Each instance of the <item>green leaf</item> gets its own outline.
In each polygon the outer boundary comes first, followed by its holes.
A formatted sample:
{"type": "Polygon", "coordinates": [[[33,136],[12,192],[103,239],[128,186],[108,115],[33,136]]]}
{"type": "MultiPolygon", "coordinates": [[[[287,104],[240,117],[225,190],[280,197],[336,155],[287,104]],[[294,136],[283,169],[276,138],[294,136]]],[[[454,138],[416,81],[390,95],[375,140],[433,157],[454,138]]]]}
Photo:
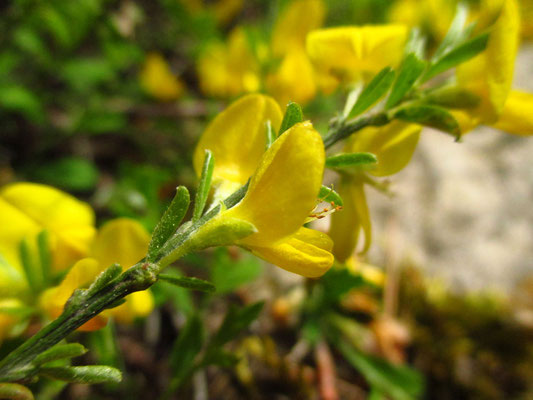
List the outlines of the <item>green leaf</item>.
{"type": "Polygon", "coordinates": [[[212,348],[203,358],[201,364],[204,367],[210,365],[216,365],[225,368],[229,368],[235,366],[239,360],[238,356],[234,354],[219,348],[212,348]]]}
{"type": "Polygon", "coordinates": [[[422,104],[405,106],[398,110],[393,117],[406,121],[420,124],[447,132],[459,139],[461,134],[459,124],[452,115],[444,108],[432,105],[422,104]]]}
{"type": "Polygon", "coordinates": [[[422,60],[425,58],[426,37],[422,34],[420,28],[414,27],[416,28],[411,29],[405,48],[405,55],[414,54],[418,58],[422,60]]]}
{"type": "Polygon", "coordinates": [[[403,61],[398,72],[398,74],[386,103],[385,109],[388,109],[394,106],[403,99],[403,98],[413,87],[415,83],[425,70],[426,66],[426,62],[413,53],[409,53],[403,61]]]}
{"type": "Polygon", "coordinates": [[[370,385],[379,391],[388,395],[394,400],[412,400],[420,397],[423,393],[424,386],[423,379],[417,371],[405,366],[395,366],[380,358],[365,354],[349,345],[345,340],[336,340],[331,343],[337,347],[347,361],[357,370],[363,375],[370,385]]]}
{"type": "Polygon", "coordinates": [[[464,26],[467,20],[468,14],[468,7],[462,1],[457,4],[456,12],[446,35],[432,57],[432,61],[436,61],[452,49],[456,47],[460,42],[464,40],[464,26]]]}
{"type": "Polygon", "coordinates": [[[368,109],[382,97],[390,88],[394,80],[395,73],[391,67],[386,67],[381,70],[363,90],[357,100],[349,115],[352,117],[359,115],[368,109]]]}
{"type": "Polygon", "coordinates": [[[0,105],[7,110],[18,112],[24,115],[28,118],[37,123],[42,123],[45,119],[45,114],[39,97],[29,90],[21,86],[11,85],[9,86],[4,86],[0,87],[0,105]]]}
{"type": "Polygon", "coordinates": [[[337,303],[345,293],[353,289],[359,288],[365,285],[364,279],[360,276],[353,275],[346,268],[342,269],[334,269],[332,268],[323,276],[321,280],[324,291],[324,300],[329,303],[337,303]]]}
{"type": "Polygon", "coordinates": [[[205,156],[200,181],[195,198],[195,202],[192,221],[194,222],[198,220],[201,216],[203,212],[209,193],[211,187],[211,183],[215,160],[210,150],[205,150],[205,156]]]}
{"type": "Polygon", "coordinates": [[[79,343],[70,343],[68,344],[59,344],[52,347],[40,354],[34,359],[33,364],[39,366],[56,360],[73,358],[81,356],[87,352],[87,349],[79,343]]]}
{"type": "Polygon", "coordinates": [[[166,274],[159,274],[159,279],[177,286],[188,289],[195,290],[212,293],[216,290],[215,286],[210,282],[193,277],[179,277],[174,275],[166,274]]]}
{"type": "Polygon", "coordinates": [[[122,379],[122,374],[118,369],[108,366],[94,365],[92,366],[58,367],[45,367],[40,369],[39,374],[49,378],[75,383],[92,384],[110,382],[119,383],[122,379]]]}
{"type": "Polygon", "coordinates": [[[65,81],[74,89],[80,92],[88,92],[94,90],[95,86],[111,81],[116,78],[115,72],[109,61],[104,58],[79,57],[81,58],[72,58],[63,64],[63,68],[59,72],[65,81]]]}
{"type": "Polygon", "coordinates": [[[93,163],[85,159],[76,157],[67,157],[39,166],[32,174],[35,178],[48,184],[72,191],[85,191],[93,189],[97,184],[99,176],[99,172],[93,163]]]}
{"type": "Polygon", "coordinates": [[[452,109],[463,109],[474,108],[478,106],[480,102],[480,98],[473,93],[463,88],[456,86],[445,86],[430,91],[423,97],[424,102],[441,106],[452,109]]]}
{"type": "Polygon", "coordinates": [[[303,120],[303,113],[301,107],[297,103],[290,101],[288,104],[280,127],[279,134],[280,135],[297,123],[302,122],[303,120]]]}
{"type": "Polygon", "coordinates": [[[218,348],[236,337],[238,333],[239,333],[250,325],[259,315],[264,305],[264,302],[258,302],[242,308],[238,308],[234,306],[231,306],[215,336],[211,340],[209,347],[212,348],[218,348]]]}
{"type": "Polygon", "coordinates": [[[270,120],[267,120],[266,123],[266,149],[270,148],[270,147],[275,140],[276,139],[276,135],[274,131],[270,120]]]}
{"type": "Polygon", "coordinates": [[[434,62],[433,61],[425,74],[424,73],[423,81],[427,81],[433,77],[472,58],[484,50],[485,50],[489,37],[489,33],[483,33],[475,37],[464,42],[443,55],[443,56],[434,62]]]}
{"type": "Polygon", "coordinates": [[[331,188],[326,186],[322,185],[320,189],[318,197],[322,201],[330,203],[332,202],[337,206],[342,206],[343,202],[341,196],[331,188]]]}
{"type": "Polygon", "coordinates": [[[94,281],[87,290],[87,294],[94,294],[101,290],[101,289],[107,285],[116,278],[122,273],[122,268],[117,262],[106,269],[98,275],[94,281]]]}
{"type": "Polygon", "coordinates": [[[34,400],[34,397],[31,391],[26,387],[19,384],[11,383],[0,383],[0,399],[13,400],[34,400]]]}
{"type": "Polygon", "coordinates": [[[171,350],[170,363],[173,375],[173,390],[177,389],[186,376],[188,376],[194,368],[194,360],[202,348],[205,336],[204,328],[198,314],[192,314],[188,319],[186,324],[181,331],[171,350]]]}
{"type": "Polygon", "coordinates": [[[237,256],[233,258],[230,257],[226,248],[220,247],[215,250],[213,265],[211,272],[211,278],[217,290],[217,293],[229,293],[242,286],[256,279],[262,273],[262,266],[259,260],[254,256],[248,253],[239,252],[237,256]]]}
{"type": "Polygon", "coordinates": [[[48,231],[44,230],[37,235],[37,244],[40,263],[42,273],[45,286],[51,282],[51,278],[52,274],[51,272],[52,260],[52,255],[50,251],[49,238],[48,231]]]}
{"type": "Polygon", "coordinates": [[[42,271],[37,261],[32,253],[28,240],[25,237],[21,242],[19,247],[20,255],[20,259],[29,285],[34,291],[38,291],[42,288],[43,278],[42,271]]]}
{"type": "Polygon", "coordinates": [[[348,168],[363,169],[367,169],[373,167],[378,162],[377,158],[374,154],[366,152],[359,152],[355,153],[341,153],[328,157],[327,157],[325,165],[329,168],[336,169],[344,169],[348,168]]]}
{"type": "Polygon", "coordinates": [[[187,188],[183,186],[179,186],[176,191],[176,194],[154,230],[148,251],[148,260],[154,260],[160,248],[176,231],[184,217],[189,207],[190,201],[190,196],[187,188]]]}

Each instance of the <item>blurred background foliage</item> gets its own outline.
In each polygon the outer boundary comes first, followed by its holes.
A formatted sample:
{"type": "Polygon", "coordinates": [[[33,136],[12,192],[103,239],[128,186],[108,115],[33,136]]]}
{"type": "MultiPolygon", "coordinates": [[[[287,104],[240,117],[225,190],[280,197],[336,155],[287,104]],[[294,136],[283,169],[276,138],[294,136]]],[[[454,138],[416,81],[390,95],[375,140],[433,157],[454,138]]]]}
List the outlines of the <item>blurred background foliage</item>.
{"type": "MultiPolygon", "coordinates": [[[[163,394],[168,382],[191,374],[171,354],[188,346],[194,348],[194,335],[204,330],[221,343],[226,343],[215,333],[230,304],[250,305],[268,291],[273,299],[265,306],[268,311],[252,327],[250,334],[231,344],[232,355],[211,353],[205,364],[227,367],[207,370],[211,398],[316,398],[316,366],[325,351],[316,331],[329,331],[330,352],[337,367],[339,395],[343,400],[364,398],[371,382],[373,400],[385,393],[394,398],[415,398],[423,389],[425,376],[426,399],[473,399],[530,398],[533,394],[532,325],[527,313],[533,294],[533,284],[524,283],[513,299],[505,299],[489,293],[460,295],[424,278],[413,267],[384,286],[382,273],[359,268],[352,274],[332,270],[319,288],[276,283],[276,277],[265,273],[259,260],[236,249],[222,249],[186,257],[175,274],[188,273],[210,279],[217,288],[216,301],[208,294],[200,294],[158,283],[153,289],[156,304],[160,306],[145,322],[129,327],[111,325],[94,333],[76,333],[92,350],[87,357],[125,369],[125,384],[87,387],[74,384],[62,392],[65,384],[43,380],[38,385],[39,398],[99,398],[152,398],[154,393],[163,394]],[[395,284],[399,289],[397,308],[402,324],[392,318],[383,299],[395,284]],[[301,335],[318,345],[315,356],[298,348],[301,335]],[[202,310],[203,322],[194,319],[195,310],[202,310]],[[353,347],[343,346],[343,340],[351,340],[353,347]],[[405,362],[422,373],[404,367],[405,362]],[[324,313],[331,317],[317,322],[324,313]],[[308,294],[302,304],[302,289],[308,294]]],[[[92,203],[100,223],[113,217],[131,217],[151,231],[179,185],[192,187],[196,180],[192,167],[192,150],[204,127],[237,93],[222,99],[203,95],[197,73],[197,62],[214,41],[225,41],[237,26],[243,26],[252,50],[261,56],[261,43],[268,43],[277,18],[290,1],[247,0],[67,1],[10,0],[0,4],[0,185],[17,180],[47,183],[92,203]]],[[[387,22],[391,20],[421,25],[433,44],[445,33],[448,6],[453,10],[454,2],[366,0],[354,1],[328,0],[325,26],[387,22]]],[[[303,110],[319,128],[341,107],[341,95],[326,96],[318,95],[303,110]]],[[[533,5],[523,1],[524,38],[532,37],[533,5]]],[[[245,308],[241,315],[245,327],[256,315],[256,308],[245,308]]],[[[22,341],[18,338],[3,343],[1,356],[22,341]]],[[[192,398],[191,384],[181,389],[185,398],[192,398]]],[[[32,323],[25,332],[35,332],[32,323]]]]}

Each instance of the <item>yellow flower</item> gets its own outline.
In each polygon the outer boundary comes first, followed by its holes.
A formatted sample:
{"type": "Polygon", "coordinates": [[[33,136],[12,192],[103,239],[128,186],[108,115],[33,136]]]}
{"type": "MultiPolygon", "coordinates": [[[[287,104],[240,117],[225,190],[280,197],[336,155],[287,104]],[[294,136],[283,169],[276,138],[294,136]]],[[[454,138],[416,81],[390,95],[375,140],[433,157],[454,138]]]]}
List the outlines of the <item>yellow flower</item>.
{"type": "Polygon", "coordinates": [[[323,233],[302,227],[306,219],[316,205],[316,200],[321,183],[325,158],[322,140],[309,122],[297,124],[280,136],[266,152],[266,121],[270,120],[276,133],[279,129],[282,116],[278,104],[268,96],[256,94],[246,96],[235,102],[211,123],[200,140],[194,155],[195,170],[200,174],[204,151],[208,149],[214,153],[215,165],[213,176],[215,187],[226,188],[224,198],[251,178],[247,193],[240,203],[231,209],[223,211],[209,223],[206,230],[235,221],[244,221],[255,226],[255,233],[234,243],[248,249],[258,256],[287,270],[309,277],[321,276],[332,265],[333,258],[330,252],[332,245],[331,239],[323,233]]]}
{"type": "Polygon", "coordinates": [[[256,255],[286,270],[308,277],[319,277],[331,267],[333,260],[331,253],[332,242],[328,236],[320,232],[302,227],[306,219],[316,205],[316,200],[322,179],[325,157],[323,144],[320,136],[308,121],[295,125],[278,138],[262,157],[256,170],[251,179],[247,193],[240,203],[234,207],[221,213],[213,223],[223,223],[230,220],[242,220],[255,225],[256,232],[235,242],[256,255]]]}
{"type": "Polygon", "coordinates": [[[387,25],[376,25],[327,28],[311,32],[307,37],[306,43],[307,53],[321,74],[329,75],[329,84],[327,89],[331,90],[334,85],[330,84],[333,79],[350,83],[365,79],[374,75],[386,66],[396,66],[401,60],[408,31],[406,25],[391,24],[387,25]]]}
{"type": "MultiPolygon", "coordinates": [[[[90,257],[82,259],[75,264],[59,285],[44,292],[41,298],[41,305],[51,318],[55,318],[60,315],[66,302],[75,289],[89,285],[99,274],[114,263],[118,263],[125,268],[129,268],[145,256],[150,239],[149,235],[141,225],[136,221],[124,218],[119,218],[106,223],[99,231],[97,236],[91,247],[90,257]]],[[[153,308],[154,302],[150,291],[135,292],[128,296],[125,303],[101,314],[89,321],[79,329],[84,330],[93,330],[98,329],[105,325],[109,316],[113,316],[118,322],[129,323],[136,317],[143,317],[148,315],[153,308]]]]}
{"type": "Polygon", "coordinates": [[[395,2],[388,12],[388,20],[393,23],[400,23],[412,27],[421,27],[428,31],[439,40],[443,38],[446,34],[453,17],[456,4],[452,1],[446,0],[400,0],[395,2]]]}
{"type": "Polygon", "coordinates": [[[237,27],[230,34],[227,43],[213,42],[205,48],[197,63],[197,72],[200,83],[200,87],[203,93],[210,96],[221,97],[230,97],[238,95],[242,93],[258,91],[260,87],[259,66],[248,41],[245,31],[241,28],[237,27]]]}
{"type": "Polygon", "coordinates": [[[486,49],[477,56],[467,62],[460,65],[456,71],[457,80],[459,85],[471,91],[480,97],[481,102],[478,108],[468,113],[475,119],[479,119],[479,123],[495,123],[502,112],[511,88],[514,70],[514,64],[518,49],[520,29],[520,18],[518,6],[515,0],[505,0],[499,16],[490,29],[490,36],[486,49]]]}
{"type": "Polygon", "coordinates": [[[45,185],[29,183],[15,183],[3,187],[0,191],[0,218],[2,225],[0,232],[0,254],[6,259],[7,263],[22,271],[19,255],[19,247],[22,240],[27,238],[31,244],[39,232],[46,230],[50,233],[50,243],[53,259],[53,267],[55,271],[61,271],[71,266],[73,262],[87,255],[90,244],[95,234],[94,221],[94,213],[88,205],[61,191],[45,185]]]}
{"type": "Polygon", "coordinates": [[[508,97],[498,121],[493,126],[506,132],[519,135],[533,135],[533,94],[513,90],[508,97]]]}
{"type": "Polygon", "coordinates": [[[140,83],[143,88],[148,94],[161,101],[171,101],[176,99],[182,95],[184,90],[184,85],[172,72],[168,64],[160,53],[150,53],[147,57],[140,73],[140,83]]]}
{"type": "Polygon", "coordinates": [[[213,184],[220,193],[219,197],[224,198],[246,183],[257,167],[257,163],[266,148],[266,123],[270,120],[274,133],[278,131],[283,117],[279,106],[271,97],[259,94],[252,94],[243,97],[233,103],[210,123],[200,139],[193,156],[193,163],[196,173],[200,177],[206,149],[211,150],[214,156],[215,164],[213,175],[213,184]]]}
{"type": "Polygon", "coordinates": [[[296,49],[284,57],[279,67],[276,72],[269,75],[266,81],[266,86],[268,93],[275,97],[280,104],[287,104],[290,100],[300,104],[305,104],[314,98],[316,93],[315,73],[312,64],[303,49],[296,49]]]}
{"type": "Polygon", "coordinates": [[[518,48],[520,29],[520,18],[517,4],[515,0],[505,0],[502,5],[501,12],[491,28],[489,41],[486,50],[473,59],[457,68],[457,80],[459,85],[468,89],[480,97],[481,101],[480,106],[473,110],[454,111],[453,115],[458,121],[464,134],[481,124],[486,124],[513,134],[526,135],[533,135],[533,121],[530,111],[533,104],[533,94],[511,90],[515,60],[518,48]]]}
{"type": "MultiPolygon", "coordinates": [[[[351,173],[347,171],[341,174],[341,180],[336,188],[344,203],[343,210],[332,215],[330,233],[334,243],[333,253],[339,261],[344,262],[349,259],[356,248],[361,230],[364,234],[365,239],[362,251],[366,253],[371,243],[372,235],[371,222],[364,187],[367,181],[364,173],[351,173]]],[[[376,155],[378,163],[375,169],[370,169],[368,173],[377,177],[389,176],[398,172],[408,164],[416,148],[422,128],[418,125],[398,121],[394,121],[384,127],[377,128],[373,127],[366,128],[351,137],[345,147],[345,152],[370,152],[376,155]]]]}
{"type": "Polygon", "coordinates": [[[324,3],[320,0],[295,0],[289,4],[276,21],[272,36],[271,43],[273,56],[280,57],[290,53],[295,49],[305,49],[305,39],[308,33],[322,26],[325,14],[325,8],[324,3]]]}

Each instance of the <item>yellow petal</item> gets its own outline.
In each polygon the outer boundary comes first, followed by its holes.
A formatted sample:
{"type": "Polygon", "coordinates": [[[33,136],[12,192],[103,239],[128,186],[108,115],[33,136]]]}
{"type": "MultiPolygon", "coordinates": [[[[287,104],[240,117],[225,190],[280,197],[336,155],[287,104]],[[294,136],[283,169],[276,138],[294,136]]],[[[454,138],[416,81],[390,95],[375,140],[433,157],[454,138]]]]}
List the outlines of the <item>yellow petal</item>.
{"type": "Polygon", "coordinates": [[[217,185],[224,181],[236,182],[238,186],[244,184],[255,171],[258,161],[265,150],[266,144],[266,121],[270,120],[273,128],[277,133],[281,123],[282,113],[277,103],[270,97],[259,94],[251,94],[243,97],[233,103],[210,123],[200,139],[193,156],[193,162],[196,173],[200,175],[204,159],[204,154],[206,149],[212,150],[215,162],[215,167],[213,175],[213,183],[217,185]]]}
{"type": "Polygon", "coordinates": [[[249,44],[245,31],[241,28],[237,27],[230,33],[227,43],[213,42],[205,48],[197,63],[197,72],[199,79],[201,91],[208,95],[218,97],[230,97],[245,93],[254,92],[260,90],[260,83],[259,76],[260,70],[258,62],[249,44]]]}
{"type": "Polygon", "coordinates": [[[343,199],[344,204],[343,209],[332,214],[331,219],[331,226],[329,234],[334,243],[333,253],[339,261],[344,262],[352,255],[358,243],[359,235],[362,228],[365,236],[365,241],[362,252],[366,252],[370,246],[372,237],[370,217],[365,194],[363,184],[347,177],[343,177],[337,187],[338,193],[343,199]]]}
{"type": "Polygon", "coordinates": [[[126,269],[132,266],[146,255],[150,239],[148,232],[137,221],[126,218],[120,218],[109,221],[101,227],[96,237],[91,249],[91,256],[97,260],[104,269],[115,263],[119,263],[122,267],[126,269]]]}
{"type": "Polygon", "coordinates": [[[372,127],[366,128],[359,132],[351,138],[347,148],[348,152],[369,152],[375,154],[378,159],[377,167],[368,172],[376,176],[386,176],[394,174],[398,172],[406,166],[412,157],[418,142],[421,130],[421,126],[398,121],[395,121],[383,127],[376,128],[372,127]]]}
{"type": "Polygon", "coordinates": [[[30,242],[34,241],[35,235],[44,229],[49,230],[53,257],[53,265],[55,270],[62,270],[68,267],[77,260],[87,255],[89,246],[94,236],[94,213],[88,205],[63,192],[49,186],[29,183],[17,183],[3,187],[0,191],[0,219],[3,225],[0,231],[0,252],[10,264],[20,268],[20,262],[18,256],[18,250],[20,242],[23,238],[28,238],[30,242]]]}
{"type": "Polygon", "coordinates": [[[491,28],[489,40],[486,49],[480,54],[469,61],[460,65],[457,69],[457,79],[458,83],[481,97],[481,103],[477,110],[477,114],[481,117],[484,123],[494,123],[503,110],[504,105],[510,92],[513,78],[514,64],[518,49],[520,30],[520,17],[516,0],[505,0],[499,16],[491,28]]]}
{"type": "Polygon", "coordinates": [[[154,301],[153,296],[150,290],[146,290],[144,291],[134,292],[125,298],[126,302],[119,306],[110,310],[110,315],[112,315],[117,322],[127,324],[131,323],[135,318],[148,316],[154,308],[154,301]]]}
{"type": "Polygon", "coordinates": [[[307,37],[306,46],[308,54],[315,65],[322,71],[333,71],[345,80],[350,80],[354,76],[358,76],[362,73],[373,75],[386,66],[396,66],[401,60],[403,53],[403,49],[407,36],[408,30],[405,25],[391,24],[387,25],[380,25],[356,27],[342,27],[322,29],[311,32],[307,37]]]}
{"type": "Polygon", "coordinates": [[[303,105],[313,99],[316,93],[316,89],[315,78],[312,64],[303,50],[295,50],[286,55],[276,72],[268,76],[266,85],[268,92],[274,96],[279,104],[286,105],[289,101],[293,101],[303,105]]]}
{"type": "Polygon", "coordinates": [[[174,100],[181,96],[184,90],[183,84],[172,72],[168,64],[160,53],[150,53],[147,57],[140,73],[140,81],[143,88],[148,94],[162,101],[169,101],[174,100]]]}
{"type": "Polygon", "coordinates": [[[325,154],[322,139],[309,122],[304,122],[295,125],[278,138],[260,160],[257,170],[252,177],[248,191],[243,199],[238,205],[224,213],[229,218],[234,218],[251,222],[259,231],[239,241],[242,245],[266,246],[291,234],[295,233],[315,206],[318,192],[321,184],[325,159],[325,154]]]}
{"type": "Polygon", "coordinates": [[[295,0],[289,4],[276,21],[272,36],[272,51],[275,56],[282,56],[291,53],[293,50],[305,47],[305,40],[306,36],[309,32],[322,26],[325,14],[325,4],[320,0],[295,0]]]}
{"type": "Polygon", "coordinates": [[[500,129],[506,132],[519,135],[533,135],[533,94],[517,91],[511,91],[498,122],[494,126],[495,128],[500,129]]]}
{"type": "Polygon", "coordinates": [[[27,288],[27,284],[26,279],[22,272],[13,266],[9,264],[5,258],[0,254],[0,298],[6,298],[11,296],[15,296],[27,288]]]}
{"type": "Polygon", "coordinates": [[[268,247],[249,246],[252,253],[265,260],[286,270],[306,277],[313,278],[321,276],[332,266],[334,259],[331,250],[333,243],[331,239],[325,234],[315,230],[305,228],[301,228],[295,234],[268,247]]]}

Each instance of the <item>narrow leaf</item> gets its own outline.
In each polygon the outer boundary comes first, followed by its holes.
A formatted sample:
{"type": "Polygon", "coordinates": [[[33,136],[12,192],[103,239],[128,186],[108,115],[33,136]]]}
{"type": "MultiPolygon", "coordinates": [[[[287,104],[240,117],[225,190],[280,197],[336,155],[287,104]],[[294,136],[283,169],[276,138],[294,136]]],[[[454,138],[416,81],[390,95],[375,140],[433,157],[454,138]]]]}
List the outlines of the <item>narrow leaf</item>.
{"type": "Polygon", "coordinates": [[[457,6],[455,14],[453,19],[446,35],[432,57],[432,61],[435,61],[439,59],[452,48],[456,47],[464,38],[464,27],[467,20],[468,14],[468,8],[464,3],[460,2],[457,6]]]}
{"type": "Polygon", "coordinates": [[[444,108],[431,105],[423,104],[421,105],[412,105],[400,109],[395,113],[394,117],[408,122],[416,123],[427,126],[447,132],[453,135],[459,140],[461,133],[459,125],[455,118],[444,108]]]}
{"type": "Polygon", "coordinates": [[[44,230],[39,233],[37,237],[37,241],[39,257],[43,279],[45,284],[49,283],[51,278],[51,272],[52,258],[50,250],[49,241],[49,236],[48,231],[44,230]]]}
{"type": "Polygon", "coordinates": [[[26,238],[21,241],[19,249],[21,262],[28,282],[30,287],[34,290],[40,290],[43,281],[42,272],[37,263],[33,254],[32,253],[28,240],[26,238]]]}
{"type": "Polygon", "coordinates": [[[70,343],[68,344],[62,344],[56,345],[52,347],[40,354],[34,359],[33,364],[37,366],[41,365],[57,360],[78,357],[86,353],[87,349],[82,345],[78,343],[70,343]]]}
{"type": "Polygon", "coordinates": [[[352,117],[359,115],[368,109],[382,97],[390,88],[394,80],[395,74],[391,67],[386,67],[379,72],[363,90],[350,113],[351,118],[352,117]]]}
{"type": "Polygon", "coordinates": [[[209,193],[211,185],[212,176],[214,168],[214,158],[210,150],[205,150],[205,157],[202,171],[200,181],[196,195],[192,221],[195,222],[200,218],[204,210],[209,193]]]}
{"type": "Polygon", "coordinates": [[[276,134],[274,131],[270,120],[267,120],[266,123],[266,149],[270,148],[270,147],[275,140],[276,138],[276,134]]]}
{"type": "Polygon", "coordinates": [[[176,194],[154,230],[148,251],[148,260],[154,260],[160,248],[176,231],[184,217],[189,207],[190,201],[190,196],[187,188],[183,186],[179,186],[176,190],[176,194]]]}
{"type": "Polygon", "coordinates": [[[120,275],[122,272],[122,268],[119,264],[115,263],[109,267],[99,274],[95,280],[90,286],[87,290],[87,294],[93,294],[99,291],[120,275]]]}
{"type": "Polygon", "coordinates": [[[265,302],[258,302],[242,308],[231,307],[224,319],[220,327],[210,343],[210,348],[217,348],[223,345],[235,337],[240,332],[250,325],[259,315],[265,302]]]}
{"type": "Polygon", "coordinates": [[[406,55],[412,53],[420,59],[425,59],[425,53],[426,39],[419,28],[415,27],[415,28],[411,29],[409,37],[404,50],[406,55]]]}
{"type": "Polygon", "coordinates": [[[167,274],[159,274],[159,279],[166,282],[170,283],[174,285],[188,289],[201,291],[206,292],[214,292],[216,288],[212,283],[207,281],[192,277],[181,277],[173,275],[167,274]]]}
{"type": "Polygon", "coordinates": [[[424,98],[424,102],[441,106],[453,109],[457,109],[474,108],[478,106],[480,102],[480,97],[465,89],[455,86],[445,86],[428,92],[424,98]]]}
{"type": "Polygon", "coordinates": [[[336,346],[347,361],[362,374],[371,386],[386,394],[395,400],[410,400],[418,398],[422,394],[423,388],[423,380],[419,373],[414,370],[404,366],[395,366],[382,359],[367,355],[352,347],[345,340],[342,340],[331,343],[336,346]]]}
{"type": "Polygon", "coordinates": [[[484,33],[462,43],[448,52],[439,59],[432,63],[430,67],[424,75],[423,81],[426,81],[437,75],[466,61],[472,58],[484,50],[487,45],[489,37],[489,33],[484,33]]]}
{"type": "Polygon", "coordinates": [[[343,205],[343,201],[340,195],[331,188],[326,186],[322,185],[319,192],[319,196],[318,196],[321,201],[328,202],[328,203],[332,202],[337,206],[341,206],[343,205]]]}
{"type": "Polygon", "coordinates": [[[40,369],[39,374],[46,377],[75,383],[94,384],[99,383],[110,382],[119,383],[122,379],[122,374],[118,369],[107,366],[94,365],[92,366],[60,367],[46,367],[40,369]]]}
{"type": "Polygon", "coordinates": [[[192,314],[189,318],[186,324],[180,333],[172,348],[170,359],[170,363],[173,375],[172,389],[176,390],[186,376],[190,374],[194,367],[194,360],[202,348],[204,341],[204,328],[198,314],[192,314]]]}
{"type": "Polygon", "coordinates": [[[0,399],[13,400],[34,400],[34,397],[31,391],[26,387],[19,384],[11,383],[0,383],[0,399]]]}
{"type": "Polygon", "coordinates": [[[390,94],[387,100],[385,108],[388,109],[396,105],[413,87],[415,83],[425,70],[426,66],[426,62],[413,53],[409,53],[402,62],[397,77],[390,94]]]}
{"type": "Polygon", "coordinates": [[[288,104],[280,127],[279,134],[280,135],[297,123],[302,122],[303,120],[303,113],[301,107],[296,103],[291,101],[288,104]]]}
{"type": "Polygon", "coordinates": [[[326,159],[326,167],[336,169],[347,168],[351,168],[353,167],[358,168],[371,166],[377,163],[378,161],[375,155],[371,153],[365,152],[359,152],[355,153],[341,153],[331,156],[326,159]]]}

